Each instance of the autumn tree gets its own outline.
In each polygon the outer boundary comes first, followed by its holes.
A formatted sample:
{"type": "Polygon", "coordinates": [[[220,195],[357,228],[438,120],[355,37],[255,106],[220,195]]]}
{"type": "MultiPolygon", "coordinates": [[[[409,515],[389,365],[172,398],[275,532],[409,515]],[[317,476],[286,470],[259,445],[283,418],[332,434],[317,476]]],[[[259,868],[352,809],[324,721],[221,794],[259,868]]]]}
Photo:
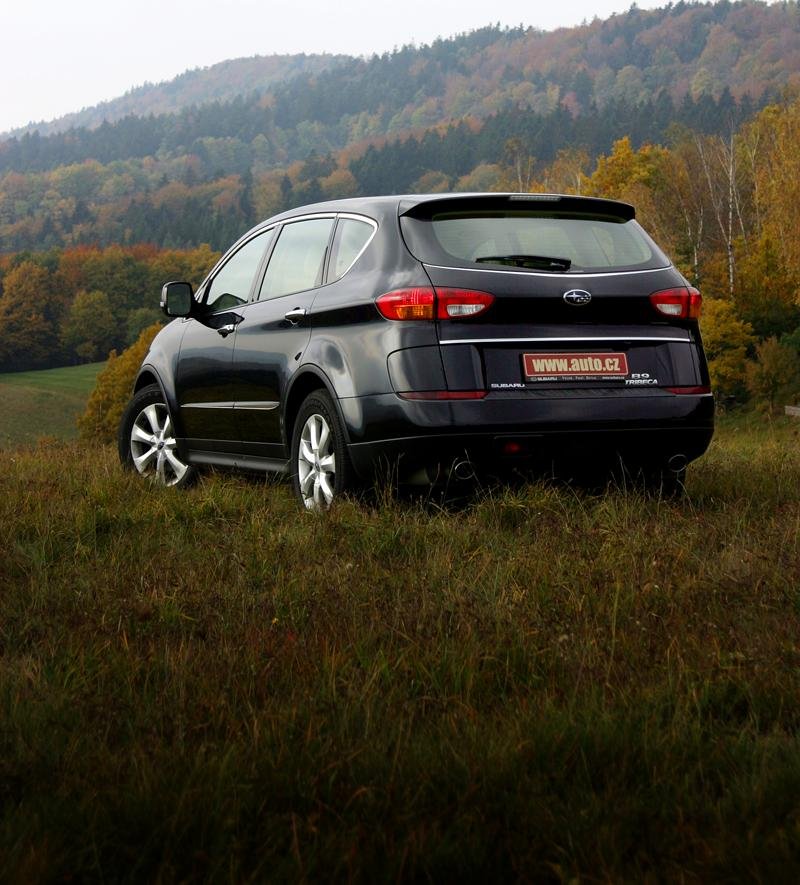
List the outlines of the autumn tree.
{"type": "Polygon", "coordinates": [[[614,142],[612,154],[598,158],[595,170],[586,182],[586,193],[592,195],[628,202],[635,206],[638,220],[647,231],[669,251],[674,238],[674,221],[663,212],[660,198],[665,189],[665,169],[668,156],[667,149],[659,146],[645,145],[637,151],[633,149],[630,138],[626,136],[614,142]]]}
{"type": "Polygon", "coordinates": [[[798,298],[798,280],[800,276],[800,268],[790,270],[778,244],[767,233],[740,245],[737,249],[737,272],[736,300],[738,315],[751,324],[758,338],[779,336],[796,328],[800,323],[800,302],[798,298]]]}
{"type": "Polygon", "coordinates": [[[575,194],[579,195],[585,192],[588,178],[587,172],[590,165],[590,159],[587,151],[582,148],[565,148],[558,151],[555,159],[541,173],[542,182],[544,191],[552,193],[575,194]]]}
{"type": "Polygon", "coordinates": [[[755,213],[762,233],[775,243],[782,263],[797,275],[800,271],[800,237],[798,237],[797,212],[800,199],[800,97],[780,105],[772,105],[762,110],[752,122],[744,127],[741,140],[744,154],[751,167],[755,213]]]}
{"type": "Polygon", "coordinates": [[[116,439],[118,427],[124,410],[130,397],[137,373],[153,339],[160,329],[160,324],[154,324],[142,331],[135,343],[119,355],[112,351],[107,364],[97,377],[96,385],[89,398],[85,412],[78,419],[78,428],[82,438],[103,442],[111,442],[116,439]]]}
{"type": "Polygon", "coordinates": [[[521,138],[515,137],[505,141],[503,156],[504,162],[504,178],[509,190],[522,193],[530,191],[533,180],[533,176],[536,159],[530,153],[528,147],[521,138]]]}
{"type": "Polygon", "coordinates": [[[125,334],[125,345],[130,346],[136,341],[143,330],[155,324],[161,324],[163,315],[157,306],[138,308],[130,312],[127,318],[125,334]]]}
{"type": "Polygon", "coordinates": [[[701,328],[713,389],[723,398],[745,399],[746,389],[747,361],[748,353],[755,343],[752,327],[737,316],[734,306],[730,301],[713,298],[704,300],[701,328]]]}
{"type": "Polygon", "coordinates": [[[57,340],[53,323],[47,318],[40,304],[18,303],[4,297],[0,301],[0,327],[2,331],[0,338],[0,371],[21,371],[45,368],[53,364],[54,357],[54,341],[57,348],[57,340]]]}
{"type": "Polygon", "coordinates": [[[775,337],[770,337],[756,346],[756,360],[749,363],[747,367],[747,387],[762,408],[773,414],[777,408],[795,400],[800,392],[800,355],[792,348],[779,342],[775,337]]]}
{"type": "Polygon", "coordinates": [[[665,152],[664,148],[646,145],[637,151],[633,149],[630,138],[626,136],[614,142],[611,154],[607,156],[603,155],[598,158],[595,169],[587,184],[587,192],[594,195],[612,199],[629,200],[631,192],[640,184],[651,190],[656,187],[656,179],[660,172],[659,161],[665,152]]]}
{"type": "Polygon", "coordinates": [[[19,308],[40,313],[51,323],[57,323],[65,307],[63,301],[58,297],[51,274],[42,264],[31,260],[23,260],[5,274],[3,281],[3,301],[16,304],[19,308]]]}
{"type": "Polygon", "coordinates": [[[745,221],[743,177],[738,163],[733,129],[727,137],[695,135],[695,142],[702,172],[702,177],[711,206],[713,223],[717,231],[720,243],[727,257],[727,280],[728,296],[733,298],[735,294],[736,272],[735,240],[739,237],[746,241],[747,235],[747,226],[745,221]]]}
{"type": "Polygon", "coordinates": [[[90,292],[78,292],[70,308],[61,329],[61,342],[65,349],[83,362],[92,362],[105,358],[115,342],[120,337],[117,324],[112,313],[107,295],[103,292],[95,290],[90,292]]]}

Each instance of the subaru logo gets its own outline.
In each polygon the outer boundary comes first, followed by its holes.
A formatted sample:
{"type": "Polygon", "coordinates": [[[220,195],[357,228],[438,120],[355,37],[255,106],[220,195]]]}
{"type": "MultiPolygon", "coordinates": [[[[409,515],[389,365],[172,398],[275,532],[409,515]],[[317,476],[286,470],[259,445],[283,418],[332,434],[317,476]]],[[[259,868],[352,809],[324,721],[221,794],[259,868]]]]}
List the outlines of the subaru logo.
{"type": "Polygon", "coordinates": [[[563,296],[564,301],[568,304],[575,306],[584,306],[591,302],[592,296],[589,292],[584,290],[575,289],[566,292],[563,296]]]}

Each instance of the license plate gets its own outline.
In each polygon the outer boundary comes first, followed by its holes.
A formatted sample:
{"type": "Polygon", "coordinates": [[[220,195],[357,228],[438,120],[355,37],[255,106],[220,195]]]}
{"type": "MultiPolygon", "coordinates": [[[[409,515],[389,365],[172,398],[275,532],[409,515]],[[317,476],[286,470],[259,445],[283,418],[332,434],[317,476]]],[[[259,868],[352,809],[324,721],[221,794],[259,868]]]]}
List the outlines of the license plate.
{"type": "Polygon", "coordinates": [[[623,378],[629,374],[626,353],[525,353],[523,357],[524,378],[529,382],[583,380],[605,380],[623,378]]]}

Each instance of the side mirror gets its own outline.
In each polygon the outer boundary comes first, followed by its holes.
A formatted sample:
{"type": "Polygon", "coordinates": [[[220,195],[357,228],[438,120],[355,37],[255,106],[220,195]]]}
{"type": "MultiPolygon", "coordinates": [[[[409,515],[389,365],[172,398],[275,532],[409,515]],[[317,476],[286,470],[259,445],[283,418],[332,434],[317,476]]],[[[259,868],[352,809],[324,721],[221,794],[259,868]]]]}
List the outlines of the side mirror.
{"type": "Polygon", "coordinates": [[[186,317],[192,315],[193,301],[193,290],[191,284],[184,282],[167,282],[162,288],[160,307],[168,317],[186,317]]]}

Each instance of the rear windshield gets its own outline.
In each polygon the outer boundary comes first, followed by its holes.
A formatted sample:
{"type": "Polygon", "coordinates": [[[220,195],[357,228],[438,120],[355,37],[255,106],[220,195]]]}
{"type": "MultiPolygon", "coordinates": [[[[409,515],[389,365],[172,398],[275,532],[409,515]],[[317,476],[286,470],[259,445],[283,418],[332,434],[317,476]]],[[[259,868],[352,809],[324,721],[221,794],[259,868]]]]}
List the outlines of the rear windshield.
{"type": "Polygon", "coordinates": [[[597,215],[523,210],[502,210],[483,212],[454,212],[433,214],[430,218],[401,217],[401,226],[409,248],[418,259],[435,264],[480,266],[488,269],[509,268],[542,272],[575,273],[652,269],[669,265],[669,261],[635,221],[597,215]]]}

